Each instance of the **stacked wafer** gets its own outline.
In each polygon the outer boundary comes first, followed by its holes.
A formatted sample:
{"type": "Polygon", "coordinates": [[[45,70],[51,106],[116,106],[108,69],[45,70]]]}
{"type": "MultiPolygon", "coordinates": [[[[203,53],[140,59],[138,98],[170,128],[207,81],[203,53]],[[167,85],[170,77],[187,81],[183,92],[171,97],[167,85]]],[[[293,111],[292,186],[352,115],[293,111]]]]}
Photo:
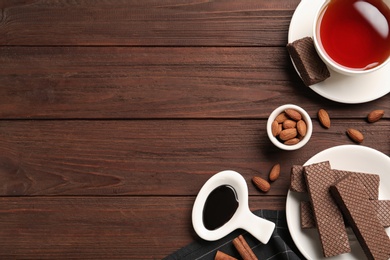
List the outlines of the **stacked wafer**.
{"type": "Polygon", "coordinates": [[[378,200],[379,185],[380,180],[379,175],[375,174],[363,173],[337,170],[330,168],[330,162],[326,161],[306,166],[302,166],[294,165],[291,170],[291,181],[290,190],[297,192],[307,192],[309,196],[310,201],[301,202],[301,222],[302,228],[311,228],[316,227],[318,230],[324,256],[329,257],[350,252],[350,248],[345,226],[351,226],[368,259],[390,259],[390,239],[387,235],[384,227],[390,226],[390,201],[382,201],[378,200]],[[359,210],[363,213],[358,214],[359,210]]]}
{"type": "Polygon", "coordinates": [[[287,44],[287,49],[303,81],[306,86],[310,86],[321,82],[330,77],[330,72],[325,64],[318,55],[315,49],[314,43],[312,37],[305,37],[292,42],[287,44]]]}

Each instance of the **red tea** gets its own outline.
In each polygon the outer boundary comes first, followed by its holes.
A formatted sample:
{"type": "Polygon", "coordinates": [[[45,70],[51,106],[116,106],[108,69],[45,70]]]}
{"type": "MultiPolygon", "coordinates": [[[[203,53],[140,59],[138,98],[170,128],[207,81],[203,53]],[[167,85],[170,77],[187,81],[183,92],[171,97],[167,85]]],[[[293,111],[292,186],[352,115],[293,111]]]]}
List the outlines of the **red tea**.
{"type": "Polygon", "coordinates": [[[377,66],[384,62],[390,55],[390,8],[381,0],[369,0],[365,1],[357,0],[331,0],[320,16],[319,25],[317,28],[317,34],[324,49],[330,58],[340,65],[357,70],[366,70],[377,66]]]}

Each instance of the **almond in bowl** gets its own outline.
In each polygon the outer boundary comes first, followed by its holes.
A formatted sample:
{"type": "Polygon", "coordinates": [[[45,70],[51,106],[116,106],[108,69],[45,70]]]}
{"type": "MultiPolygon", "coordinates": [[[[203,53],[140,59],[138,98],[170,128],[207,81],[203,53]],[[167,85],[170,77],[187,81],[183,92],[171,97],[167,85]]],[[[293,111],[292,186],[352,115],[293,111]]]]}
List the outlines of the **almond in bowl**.
{"type": "Polygon", "coordinates": [[[312,132],[312,122],[310,117],[305,110],[300,107],[296,105],[290,104],[286,104],[288,105],[283,105],[275,109],[270,115],[267,122],[267,133],[269,138],[274,145],[281,149],[286,150],[296,150],[304,146],[309,140],[311,136],[312,132]]]}

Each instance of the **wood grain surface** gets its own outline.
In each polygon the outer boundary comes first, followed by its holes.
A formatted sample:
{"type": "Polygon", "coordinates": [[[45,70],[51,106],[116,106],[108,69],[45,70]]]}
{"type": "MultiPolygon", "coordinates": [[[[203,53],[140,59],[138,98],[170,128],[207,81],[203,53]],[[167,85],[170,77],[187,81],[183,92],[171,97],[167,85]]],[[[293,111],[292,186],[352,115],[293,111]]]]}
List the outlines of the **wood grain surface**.
{"type": "Polygon", "coordinates": [[[261,1],[252,0],[244,1],[226,0],[222,1],[188,0],[170,0],[166,1],[150,0],[138,1],[108,0],[101,1],[69,0],[52,1],[48,0],[18,0],[8,1],[2,0],[0,4],[1,13],[0,20],[0,45],[105,45],[159,46],[267,46],[284,45],[287,38],[287,32],[292,14],[299,1],[295,0],[261,1]]]}
{"type": "Polygon", "coordinates": [[[299,1],[232,0],[220,1],[189,0],[145,1],[100,0],[96,1],[74,0],[0,0],[0,259],[161,259],[198,238],[191,225],[191,210],[197,192],[212,174],[228,169],[240,172],[248,183],[250,209],[284,210],[292,164],[302,164],[318,152],[337,145],[354,144],[346,135],[347,128],[352,127],[361,131],[366,138],[362,144],[390,155],[390,95],[368,103],[352,105],[338,103],[325,99],[303,85],[292,65],[285,47],[290,20],[299,1]],[[266,121],[273,109],[287,103],[297,104],[307,110],[313,121],[313,135],[309,143],[301,149],[291,152],[279,150],[269,140],[266,134],[266,121]],[[269,171],[276,162],[281,164],[281,177],[273,183],[268,194],[257,190],[250,181],[253,176],[267,177],[269,171]],[[316,113],[321,107],[330,113],[332,124],[330,129],[321,128],[316,113]],[[367,114],[374,109],[383,109],[386,113],[381,121],[371,124],[366,121],[367,114]]]}
{"type": "MultiPolygon", "coordinates": [[[[314,133],[309,143],[297,152],[282,151],[273,146],[266,134],[266,120],[133,120],[109,121],[105,120],[89,121],[84,120],[0,121],[0,184],[0,195],[7,196],[36,195],[156,195],[166,195],[195,196],[205,181],[214,174],[223,170],[230,169],[242,173],[250,185],[251,178],[256,175],[266,178],[273,164],[280,163],[282,168],[282,175],[267,195],[285,196],[289,185],[291,165],[302,164],[316,153],[333,146],[344,144],[354,144],[345,133],[349,126],[359,130],[366,136],[363,145],[374,147],[386,154],[390,154],[389,142],[378,142],[378,140],[389,140],[389,130],[390,122],[383,120],[373,125],[362,119],[357,120],[338,120],[332,123],[331,130],[323,129],[318,121],[314,121],[314,133]]],[[[251,195],[261,194],[249,185],[251,195]]]]}
{"type": "MultiPolygon", "coordinates": [[[[0,198],[0,222],[2,226],[0,230],[0,259],[14,259],[16,254],[24,259],[88,259],[158,259],[195,240],[199,239],[189,224],[191,220],[191,213],[193,201],[193,197],[139,197],[135,196],[127,197],[79,197],[30,197],[0,198]]],[[[265,208],[285,205],[285,198],[272,197],[266,200],[259,198],[251,199],[250,204],[251,209],[265,208]]]]}
{"type": "Polygon", "coordinates": [[[0,47],[0,63],[5,65],[0,71],[0,117],[5,118],[50,118],[57,119],[124,118],[128,119],[139,118],[260,118],[265,119],[277,106],[288,103],[300,104],[313,118],[321,107],[326,108],[333,118],[364,118],[371,109],[390,109],[390,96],[380,99],[376,102],[359,105],[349,105],[334,103],[323,98],[304,85],[294,71],[285,47],[221,48],[214,47],[200,48],[183,48],[83,47],[0,47]]]}

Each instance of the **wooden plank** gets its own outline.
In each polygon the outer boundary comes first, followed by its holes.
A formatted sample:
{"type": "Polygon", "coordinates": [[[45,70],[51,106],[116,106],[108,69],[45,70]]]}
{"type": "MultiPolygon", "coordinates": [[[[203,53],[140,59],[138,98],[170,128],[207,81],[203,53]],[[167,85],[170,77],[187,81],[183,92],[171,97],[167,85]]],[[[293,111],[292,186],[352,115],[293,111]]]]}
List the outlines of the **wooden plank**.
{"type": "MultiPolygon", "coordinates": [[[[191,220],[191,211],[195,197],[50,197],[22,197],[0,198],[0,259],[72,259],[81,257],[85,259],[160,259],[193,241],[198,238],[192,227],[191,220]]],[[[285,202],[285,198],[271,197],[266,200],[249,197],[250,209],[283,209],[285,202]]]]}
{"type": "Polygon", "coordinates": [[[333,120],[331,129],[323,129],[315,119],[312,140],[303,148],[295,152],[282,151],[273,146],[266,135],[266,120],[258,120],[108,120],[85,121],[81,120],[37,120],[0,121],[0,196],[37,195],[195,195],[207,179],[217,172],[228,169],[238,171],[246,178],[251,195],[263,195],[249,182],[254,175],[266,177],[273,164],[281,163],[282,173],[280,179],[272,185],[268,195],[285,195],[289,186],[290,177],[289,172],[292,164],[301,164],[320,151],[333,146],[353,143],[345,134],[346,128],[353,127],[361,131],[366,137],[362,145],[371,147],[390,155],[390,120],[382,120],[372,125],[362,119],[350,120],[333,120]]]}
{"type": "Polygon", "coordinates": [[[0,63],[3,67],[0,71],[0,118],[260,118],[266,118],[276,106],[288,103],[300,104],[314,117],[320,105],[329,111],[332,117],[349,118],[365,117],[370,110],[377,109],[390,110],[390,94],[374,102],[354,106],[335,103],[321,97],[303,85],[292,66],[285,47],[271,48],[134,48],[64,47],[1,47],[0,52],[0,63]]]}
{"type": "Polygon", "coordinates": [[[293,13],[300,0],[257,1],[253,0],[238,2],[233,0],[219,1],[178,0],[160,1],[153,0],[133,1],[108,0],[104,1],[65,1],[12,0],[0,2],[0,45],[116,45],[139,46],[261,46],[285,45],[287,38],[287,31],[293,13]]]}

